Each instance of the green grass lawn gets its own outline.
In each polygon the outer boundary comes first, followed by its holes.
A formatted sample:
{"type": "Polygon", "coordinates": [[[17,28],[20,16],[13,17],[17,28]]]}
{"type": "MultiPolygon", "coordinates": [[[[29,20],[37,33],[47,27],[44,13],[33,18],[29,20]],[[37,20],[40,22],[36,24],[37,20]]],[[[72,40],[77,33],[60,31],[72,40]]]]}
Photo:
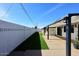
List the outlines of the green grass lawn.
{"type": "Polygon", "coordinates": [[[20,49],[20,51],[29,50],[35,50],[48,49],[48,47],[42,35],[44,34],[37,32],[35,33],[27,39],[15,49],[15,51],[19,51],[20,49]]]}
{"type": "Polygon", "coordinates": [[[48,47],[43,37],[43,33],[39,33],[40,37],[41,47],[43,49],[48,49],[48,47]]]}

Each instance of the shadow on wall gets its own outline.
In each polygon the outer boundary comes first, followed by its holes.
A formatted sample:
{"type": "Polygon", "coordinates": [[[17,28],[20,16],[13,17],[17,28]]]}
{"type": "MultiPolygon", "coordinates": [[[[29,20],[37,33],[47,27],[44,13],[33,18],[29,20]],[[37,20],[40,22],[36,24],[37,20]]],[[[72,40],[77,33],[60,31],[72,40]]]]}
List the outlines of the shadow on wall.
{"type": "Polygon", "coordinates": [[[40,36],[38,32],[35,33],[26,40],[12,51],[9,55],[8,53],[8,56],[41,56],[42,55],[41,52],[41,47],[40,40],[40,36]]]}

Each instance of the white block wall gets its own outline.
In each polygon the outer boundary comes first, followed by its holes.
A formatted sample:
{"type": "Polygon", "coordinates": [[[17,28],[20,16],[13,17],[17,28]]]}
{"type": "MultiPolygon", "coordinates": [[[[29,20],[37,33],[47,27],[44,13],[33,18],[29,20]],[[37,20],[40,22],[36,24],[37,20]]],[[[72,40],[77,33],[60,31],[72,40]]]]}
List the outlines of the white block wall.
{"type": "Polygon", "coordinates": [[[26,39],[30,36],[37,31],[36,29],[23,26],[11,23],[0,20],[0,55],[7,55],[8,54],[20,44],[26,39]]]}
{"type": "Polygon", "coordinates": [[[49,35],[51,36],[52,35],[56,35],[56,30],[57,32],[56,26],[55,28],[51,27],[49,27],[49,35]]]}
{"type": "MultiPolygon", "coordinates": [[[[74,40],[75,40],[75,36],[76,37],[78,32],[78,28],[75,28],[74,26],[74,33],[71,33],[71,39],[74,40]],[[75,32],[76,32],[76,33],[75,34],[75,32]]],[[[66,32],[64,32],[64,28],[62,28],[62,36],[65,37],[66,37],[66,32]]]]}

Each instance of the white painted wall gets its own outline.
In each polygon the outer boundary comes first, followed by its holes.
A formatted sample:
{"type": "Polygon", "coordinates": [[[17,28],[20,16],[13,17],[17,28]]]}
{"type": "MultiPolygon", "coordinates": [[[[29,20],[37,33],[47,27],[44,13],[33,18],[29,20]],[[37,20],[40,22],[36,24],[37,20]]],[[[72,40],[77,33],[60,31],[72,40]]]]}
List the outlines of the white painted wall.
{"type": "Polygon", "coordinates": [[[11,23],[0,20],[0,55],[7,55],[9,53],[20,44],[26,39],[30,36],[37,31],[36,29],[23,26],[11,23]]]}
{"type": "MultiPolygon", "coordinates": [[[[62,28],[62,36],[65,37],[66,37],[66,32],[64,32],[64,28],[62,28]]],[[[75,37],[73,32],[72,34],[71,32],[71,39],[74,40],[74,36],[75,37]]],[[[75,29],[75,28],[74,27],[74,29],[75,29]]],[[[75,33],[75,30],[74,31],[75,33]]]]}
{"type": "Polygon", "coordinates": [[[54,27],[49,27],[49,35],[51,36],[52,35],[56,35],[56,31],[57,31],[56,27],[52,28],[54,27]]]}
{"type": "Polygon", "coordinates": [[[64,32],[64,26],[62,29],[62,36],[65,37],[66,37],[66,32],[64,32]]]}

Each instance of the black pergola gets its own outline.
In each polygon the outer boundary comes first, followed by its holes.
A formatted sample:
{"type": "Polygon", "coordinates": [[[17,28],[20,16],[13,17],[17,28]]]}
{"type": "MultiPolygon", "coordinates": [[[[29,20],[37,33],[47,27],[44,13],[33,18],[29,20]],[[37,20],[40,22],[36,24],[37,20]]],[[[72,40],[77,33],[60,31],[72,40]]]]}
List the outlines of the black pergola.
{"type": "Polygon", "coordinates": [[[75,13],[71,14],[68,14],[68,17],[66,17],[66,56],[71,56],[71,17],[74,16],[79,16],[79,13],[75,13]]]}

